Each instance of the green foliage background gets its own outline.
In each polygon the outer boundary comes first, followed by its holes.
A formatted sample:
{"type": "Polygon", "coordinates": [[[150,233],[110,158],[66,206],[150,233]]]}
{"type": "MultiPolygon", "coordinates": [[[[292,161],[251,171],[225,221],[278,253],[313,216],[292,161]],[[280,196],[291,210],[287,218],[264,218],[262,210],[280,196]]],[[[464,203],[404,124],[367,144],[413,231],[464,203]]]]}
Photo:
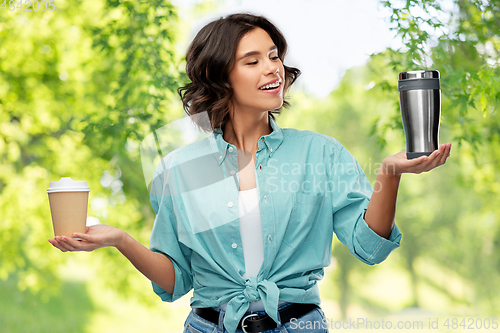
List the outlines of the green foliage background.
{"type": "MultiPolygon", "coordinates": [[[[56,2],[56,12],[25,13],[0,10],[0,292],[0,326],[7,332],[31,331],[109,331],[109,327],[117,327],[118,314],[105,312],[122,304],[134,304],[121,313],[145,313],[160,324],[128,323],[130,331],[179,331],[184,320],[173,307],[164,308],[147,280],[114,249],[101,249],[91,254],[60,253],[46,241],[53,236],[46,190],[49,183],[65,176],[86,180],[91,188],[89,214],[101,222],[123,229],[147,246],[154,218],[141,166],[139,145],[142,139],[156,129],[184,115],[175,90],[186,81],[182,51],[178,47],[189,21],[180,19],[176,8],[165,1],[137,2],[90,0],[56,2]],[[91,327],[85,318],[94,317],[91,327]],[[61,312],[67,320],[60,321],[61,312]]],[[[337,88],[325,99],[319,100],[295,90],[290,92],[292,107],[277,119],[280,126],[312,130],[335,137],[357,158],[370,180],[374,182],[377,167],[384,157],[402,151],[405,145],[397,96],[397,72],[431,67],[441,72],[442,101],[441,142],[453,142],[452,153],[446,165],[427,174],[403,176],[398,199],[397,223],[403,234],[402,245],[381,265],[373,267],[360,263],[335,240],[334,262],[321,287],[327,314],[338,319],[361,315],[383,316],[410,308],[429,309],[441,314],[491,316],[500,305],[494,290],[500,283],[500,238],[498,197],[499,193],[500,120],[497,110],[500,94],[499,63],[500,1],[455,0],[457,11],[446,17],[437,0],[380,1],[393,14],[388,18],[403,43],[403,48],[372,55],[365,66],[349,70],[337,88]]],[[[205,2],[198,7],[202,12],[212,8],[205,2]]]]}

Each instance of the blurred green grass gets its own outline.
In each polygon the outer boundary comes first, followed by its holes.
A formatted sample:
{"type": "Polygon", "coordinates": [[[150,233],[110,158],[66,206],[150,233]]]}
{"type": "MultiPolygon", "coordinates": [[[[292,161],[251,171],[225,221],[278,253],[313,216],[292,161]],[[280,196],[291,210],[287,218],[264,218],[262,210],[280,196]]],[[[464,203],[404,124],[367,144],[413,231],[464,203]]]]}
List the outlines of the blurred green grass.
{"type": "Polygon", "coordinates": [[[189,301],[191,293],[172,304],[163,302],[154,293],[149,282],[146,278],[140,279],[141,287],[150,292],[152,298],[158,298],[154,306],[147,306],[126,295],[117,293],[103,285],[95,276],[99,274],[97,267],[82,263],[82,252],[69,259],[66,265],[58,267],[58,274],[63,281],[58,294],[43,301],[39,295],[32,294],[29,290],[21,291],[17,288],[18,278],[14,273],[5,281],[0,279],[0,333],[35,333],[39,332],[64,333],[72,332],[79,333],[111,333],[115,332],[126,333],[148,332],[179,333],[183,331],[183,324],[190,310],[189,301]]]}
{"type": "MultiPolygon", "coordinates": [[[[95,267],[84,266],[74,258],[68,265],[59,268],[63,280],[59,295],[49,298],[45,303],[37,296],[28,291],[19,291],[17,287],[17,276],[11,275],[7,281],[0,280],[0,333],[51,332],[114,333],[158,332],[173,333],[182,332],[184,322],[190,310],[189,302],[192,291],[174,303],[165,303],[158,300],[157,306],[148,307],[133,299],[118,294],[94,280],[95,267]]],[[[420,321],[427,326],[430,321],[439,318],[440,328],[432,332],[466,332],[461,328],[450,330],[442,326],[447,318],[464,318],[477,317],[478,313],[470,312],[463,308],[463,304],[443,304],[447,298],[437,293],[423,280],[420,290],[426,302],[421,309],[406,307],[400,303],[398,308],[394,306],[394,300],[408,289],[408,284],[394,285],[393,280],[406,281],[405,272],[397,265],[396,258],[389,258],[386,266],[377,266],[374,272],[364,277],[354,276],[352,282],[364,281],[365,286],[358,291],[364,296],[360,299],[358,292],[349,308],[347,321],[362,318],[373,321],[390,320],[395,326],[398,321],[410,322],[420,321]],[[364,304],[368,299],[370,304],[364,304]],[[375,308],[369,305],[376,304],[375,308]]],[[[322,307],[327,318],[336,321],[342,321],[339,306],[336,300],[335,279],[327,278],[320,282],[320,292],[322,296],[322,307]]],[[[357,331],[366,332],[394,331],[394,329],[371,329],[360,326],[357,331]]],[[[440,276],[442,272],[423,263],[419,268],[425,270],[432,268],[433,275],[440,276]]],[[[335,263],[325,271],[328,276],[333,276],[335,269],[335,263]]],[[[404,329],[405,332],[428,331],[426,326],[422,329],[404,329]]],[[[410,296],[399,298],[400,302],[410,302],[410,296]]],[[[151,283],[144,278],[144,287],[149,288],[151,283]]],[[[450,277],[444,279],[450,283],[450,277]]],[[[151,289],[151,298],[155,296],[151,289]]],[[[486,332],[490,330],[474,330],[486,332]]]]}
{"type": "Polygon", "coordinates": [[[51,297],[47,302],[43,302],[38,296],[33,294],[29,290],[19,291],[17,287],[17,276],[11,275],[6,281],[0,280],[0,324],[0,331],[3,333],[13,333],[28,332],[32,333],[43,332],[66,332],[85,333],[85,323],[95,309],[95,305],[89,295],[85,283],[74,281],[63,281],[60,295],[51,297]]]}

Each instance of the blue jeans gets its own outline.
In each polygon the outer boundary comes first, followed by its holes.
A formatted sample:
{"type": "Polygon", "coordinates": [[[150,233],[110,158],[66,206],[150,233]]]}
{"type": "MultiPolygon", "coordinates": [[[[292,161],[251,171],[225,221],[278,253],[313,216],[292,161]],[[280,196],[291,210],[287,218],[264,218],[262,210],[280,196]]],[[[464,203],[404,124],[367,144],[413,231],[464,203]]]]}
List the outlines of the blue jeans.
{"type": "MultiPolygon", "coordinates": [[[[278,325],[278,327],[274,329],[268,330],[262,333],[328,333],[328,326],[323,312],[320,308],[316,308],[308,313],[283,325],[278,325]]],[[[184,324],[184,333],[229,333],[222,325],[225,312],[221,310],[219,318],[219,326],[202,318],[192,311],[189,314],[184,324]]],[[[252,312],[248,312],[244,315],[255,313],[259,315],[265,315],[265,311],[256,311],[252,312]]],[[[278,309],[285,307],[292,303],[286,303],[281,305],[278,309]]],[[[237,330],[236,333],[244,333],[240,330],[237,330]]]]}

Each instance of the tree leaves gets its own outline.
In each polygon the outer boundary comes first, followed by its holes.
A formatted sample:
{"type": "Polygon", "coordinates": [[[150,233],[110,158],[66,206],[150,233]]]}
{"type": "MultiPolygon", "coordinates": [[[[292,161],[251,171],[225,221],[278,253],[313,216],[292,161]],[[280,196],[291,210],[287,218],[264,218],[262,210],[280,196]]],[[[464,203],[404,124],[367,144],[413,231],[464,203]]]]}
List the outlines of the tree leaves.
{"type": "MultiPolygon", "coordinates": [[[[40,293],[57,292],[57,288],[50,288],[51,282],[58,279],[57,268],[73,257],[60,254],[46,242],[53,234],[46,191],[51,181],[57,181],[62,176],[70,176],[74,179],[87,181],[91,189],[88,215],[98,217],[102,223],[123,227],[140,241],[146,242],[154,218],[137,148],[143,137],[183,111],[171,109],[177,88],[186,78],[179,70],[182,57],[175,50],[178,22],[175,8],[170,3],[162,1],[137,2],[103,1],[89,7],[87,3],[72,1],[61,5],[57,15],[46,13],[30,16],[20,13],[0,12],[0,215],[2,219],[0,226],[0,277],[4,279],[15,270],[21,278],[20,285],[40,293]],[[113,177],[113,181],[105,187],[100,181],[107,175],[113,177]]],[[[112,251],[100,251],[92,261],[94,265],[102,258],[102,279],[114,287],[122,286],[121,292],[128,292],[143,277],[130,266],[112,263],[117,257],[112,251]]],[[[133,290],[137,296],[150,290],[133,290]]]]}
{"type": "MultiPolygon", "coordinates": [[[[404,47],[397,50],[389,50],[372,58],[389,59],[385,68],[392,76],[387,84],[387,75],[380,76],[375,88],[391,95],[395,106],[385,120],[377,119],[371,130],[379,142],[389,128],[402,129],[396,121],[400,118],[395,85],[397,72],[420,69],[438,69],[441,74],[442,107],[441,128],[451,134],[452,142],[456,143],[451,159],[444,167],[452,170],[448,175],[454,183],[459,184],[448,204],[462,212],[457,216],[450,210],[443,218],[454,216],[460,225],[454,229],[462,241],[450,244],[447,249],[440,250],[440,257],[434,256],[433,260],[454,269],[474,286],[479,306],[494,310],[496,303],[490,299],[490,304],[483,303],[489,296],[488,290],[498,283],[491,267],[499,267],[500,256],[490,251],[487,255],[482,254],[481,244],[500,239],[500,227],[497,219],[487,230],[480,230],[471,219],[482,220],[486,215],[500,216],[498,205],[490,200],[498,197],[500,160],[499,138],[500,118],[498,111],[500,93],[499,64],[500,7],[498,1],[462,0],[454,1],[455,8],[449,16],[449,21],[444,21],[443,11],[436,1],[416,1],[408,0],[402,5],[400,1],[380,1],[392,14],[390,19],[397,34],[402,39],[404,47]],[[454,195],[465,190],[470,194],[467,200],[454,195]],[[475,235],[473,241],[465,236],[465,228],[475,235]],[[476,278],[478,270],[484,275],[489,274],[490,278],[476,278]],[[457,251],[461,260],[455,260],[457,251]],[[464,219],[464,214],[471,217],[464,219]]],[[[446,235],[440,233],[437,239],[446,244],[446,235]]],[[[456,221],[442,220],[441,224],[452,225],[456,221]]],[[[431,232],[436,231],[437,225],[431,232]]]]}

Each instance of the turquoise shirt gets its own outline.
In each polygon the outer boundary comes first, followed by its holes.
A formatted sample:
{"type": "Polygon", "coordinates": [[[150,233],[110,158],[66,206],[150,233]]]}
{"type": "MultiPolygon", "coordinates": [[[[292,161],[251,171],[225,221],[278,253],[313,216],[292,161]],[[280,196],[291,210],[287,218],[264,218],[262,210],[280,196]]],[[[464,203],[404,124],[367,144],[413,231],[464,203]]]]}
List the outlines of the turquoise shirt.
{"type": "Polygon", "coordinates": [[[194,288],[191,307],[215,307],[228,302],[223,326],[230,332],[234,332],[250,303],[262,299],[266,313],[277,322],[278,301],[321,304],[317,283],[324,276],[324,269],[331,261],[333,232],[355,257],[369,265],[380,263],[400,244],[401,234],[395,224],[388,239],[379,236],[366,224],[364,217],[373,189],[355,158],[334,138],[310,131],[304,131],[288,128],[282,129],[269,117],[273,133],[260,137],[256,154],[255,177],[258,192],[264,250],[264,261],[256,278],[243,279],[245,268],[242,244],[239,228],[239,169],[237,148],[223,139],[222,131],[218,129],[208,137],[173,151],[163,158],[156,170],[151,187],[151,201],[156,217],[150,241],[150,250],[164,254],[170,258],[175,270],[175,285],[172,295],[152,282],[154,292],[164,301],[173,302],[194,288]]]}

